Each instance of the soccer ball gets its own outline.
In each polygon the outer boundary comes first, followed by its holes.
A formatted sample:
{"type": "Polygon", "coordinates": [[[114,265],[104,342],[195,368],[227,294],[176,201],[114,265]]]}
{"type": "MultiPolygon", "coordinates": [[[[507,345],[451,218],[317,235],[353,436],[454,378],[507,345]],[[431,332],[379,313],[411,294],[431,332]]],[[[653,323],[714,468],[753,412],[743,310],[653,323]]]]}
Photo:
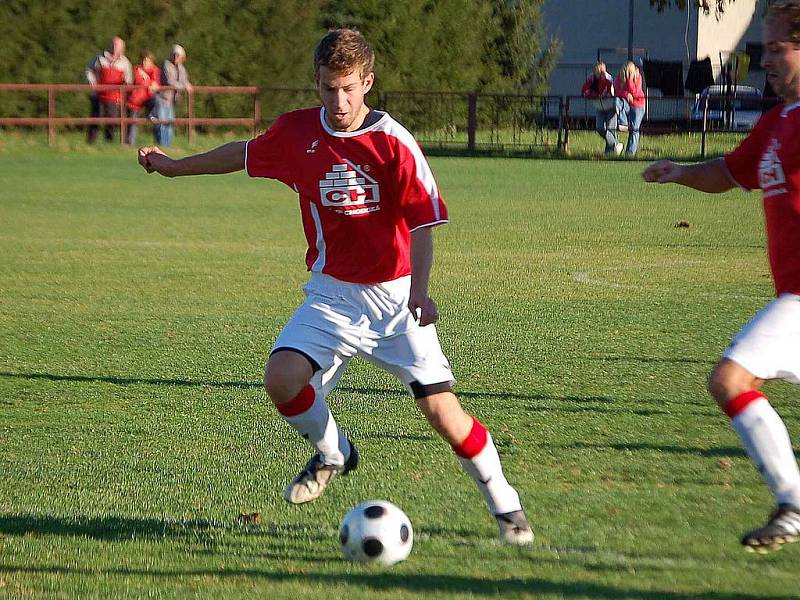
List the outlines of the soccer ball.
{"type": "Polygon", "coordinates": [[[377,500],[362,502],[346,514],[340,526],[339,537],[341,548],[346,558],[351,561],[392,565],[407,558],[413,545],[413,532],[410,520],[402,510],[390,502],[377,500]]]}

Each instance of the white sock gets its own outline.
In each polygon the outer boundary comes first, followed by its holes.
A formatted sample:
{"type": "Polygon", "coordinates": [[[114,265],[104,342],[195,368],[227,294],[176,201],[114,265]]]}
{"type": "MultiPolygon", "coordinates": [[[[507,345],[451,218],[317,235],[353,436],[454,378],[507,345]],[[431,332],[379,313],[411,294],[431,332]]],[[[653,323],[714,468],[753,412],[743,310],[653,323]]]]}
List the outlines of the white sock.
{"type": "Polygon", "coordinates": [[[309,385],[300,392],[296,398],[284,405],[279,405],[278,410],[282,417],[306,439],[320,454],[324,462],[331,465],[342,466],[349,457],[350,451],[350,445],[345,435],[338,426],[324,398],[309,385]]]}
{"type": "Polygon", "coordinates": [[[790,439],[785,424],[766,398],[762,396],[750,402],[732,418],[732,425],[741,439],[747,453],[756,465],[779,504],[788,503],[800,507],[800,470],[794,455],[790,439]]]}
{"type": "Polygon", "coordinates": [[[464,469],[474,480],[487,503],[491,513],[496,515],[521,510],[521,504],[516,490],[509,484],[504,475],[497,450],[489,433],[480,422],[474,419],[472,429],[466,440],[459,446],[454,448],[464,469]]]}

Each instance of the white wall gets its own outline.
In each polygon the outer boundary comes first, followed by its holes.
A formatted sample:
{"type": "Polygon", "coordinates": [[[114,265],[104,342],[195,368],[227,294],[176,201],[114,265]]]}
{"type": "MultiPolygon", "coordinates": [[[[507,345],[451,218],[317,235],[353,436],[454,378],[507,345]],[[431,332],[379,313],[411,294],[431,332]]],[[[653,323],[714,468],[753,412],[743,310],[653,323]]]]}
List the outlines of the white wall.
{"type": "MultiPolygon", "coordinates": [[[[673,7],[661,13],[650,7],[648,0],[634,0],[634,47],[644,48],[651,59],[669,61],[682,61],[687,69],[689,61],[711,56],[715,69],[715,77],[719,72],[719,50],[723,50],[723,57],[736,48],[744,49],[745,41],[759,41],[761,18],[766,0],[737,0],[729,5],[721,19],[717,21],[713,12],[706,17],[698,8],[680,11],[673,7]]],[[[545,31],[549,35],[558,37],[562,42],[562,51],[558,66],[551,78],[551,95],[578,95],[582,84],[596,60],[598,47],[613,47],[623,49],[623,54],[604,53],[603,58],[613,74],[627,58],[629,0],[545,0],[542,9],[545,31]]],[[[759,86],[763,85],[763,72],[751,73],[750,81],[759,86]]]]}

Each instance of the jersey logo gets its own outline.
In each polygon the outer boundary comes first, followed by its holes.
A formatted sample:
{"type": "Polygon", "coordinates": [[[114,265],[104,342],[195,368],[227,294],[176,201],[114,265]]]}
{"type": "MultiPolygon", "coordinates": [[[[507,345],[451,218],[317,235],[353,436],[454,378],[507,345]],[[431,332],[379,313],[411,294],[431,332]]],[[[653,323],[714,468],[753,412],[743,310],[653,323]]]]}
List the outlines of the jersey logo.
{"type": "Polygon", "coordinates": [[[313,141],[308,149],[306,150],[307,154],[314,154],[316,151],[319,144],[319,140],[318,139],[313,141]]]}
{"type": "Polygon", "coordinates": [[[780,145],[777,139],[773,138],[760,160],[758,169],[759,177],[759,187],[764,191],[764,198],[787,192],[784,186],[786,181],[781,162],[778,156],[778,152],[780,145]]]}
{"type": "Polygon", "coordinates": [[[378,182],[367,173],[369,165],[357,165],[346,159],[344,163],[332,165],[331,171],[327,172],[324,179],[319,182],[321,202],[323,206],[330,207],[336,212],[347,215],[360,215],[380,210],[380,194],[378,182]]]}

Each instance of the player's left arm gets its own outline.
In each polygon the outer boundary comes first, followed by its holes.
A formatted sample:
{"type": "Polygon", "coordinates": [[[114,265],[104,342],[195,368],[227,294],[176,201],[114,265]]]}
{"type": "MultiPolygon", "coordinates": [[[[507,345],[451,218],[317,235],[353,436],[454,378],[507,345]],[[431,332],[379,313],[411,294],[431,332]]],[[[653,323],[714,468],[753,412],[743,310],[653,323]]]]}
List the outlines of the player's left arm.
{"type": "Polygon", "coordinates": [[[434,323],[438,320],[438,309],[436,304],[428,294],[431,269],[433,264],[433,244],[432,227],[421,227],[411,232],[411,239],[410,256],[412,273],[410,294],[408,306],[412,313],[419,322],[420,326],[424,326],[434,323]]]}
{"type": "Polygon", "coordinates": [[[246,141],[237,141],[225,144],[204,153],[188,156],[181,159],[172,159],[165,154],[157,147],[152,146],[140,148],[138,152],[138,160],[140,164],[148,173],[157,172],[163,176],[170,177],[193,175],[230,173],[244,169],[245,165],[246,141]]]}

